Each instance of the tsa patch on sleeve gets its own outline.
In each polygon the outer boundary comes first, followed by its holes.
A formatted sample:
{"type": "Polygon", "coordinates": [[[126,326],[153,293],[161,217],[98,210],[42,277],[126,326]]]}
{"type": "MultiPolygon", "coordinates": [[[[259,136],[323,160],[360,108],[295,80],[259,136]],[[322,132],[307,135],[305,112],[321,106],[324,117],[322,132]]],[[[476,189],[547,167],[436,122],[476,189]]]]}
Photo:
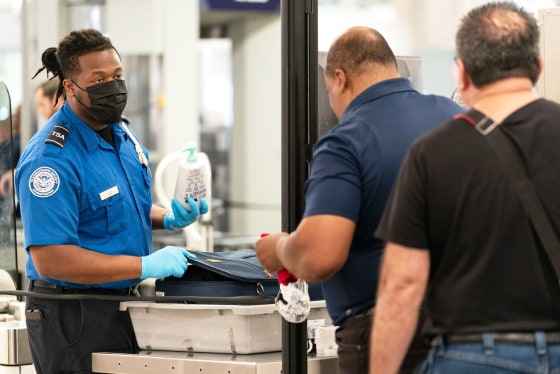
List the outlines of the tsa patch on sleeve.
{"type": "Polygon", "coordinates": [[[52,143],[62,148],[64,147],[64,144],[69,133],[69,130],[65,127],[61,125],[56,125],[53,129],[48,137],[45,141],[45,143],[52,143]]]}
{"type": "Polygon", "coordinates": [[[29,188],[32,194],[40,198],[45,198],[51,196],[56,193],[59,188],[60,184],[59,176],[57,172],[51,168],[47,167],[39,167],[34,171],[30,177],[29,182],[29,188]]]}

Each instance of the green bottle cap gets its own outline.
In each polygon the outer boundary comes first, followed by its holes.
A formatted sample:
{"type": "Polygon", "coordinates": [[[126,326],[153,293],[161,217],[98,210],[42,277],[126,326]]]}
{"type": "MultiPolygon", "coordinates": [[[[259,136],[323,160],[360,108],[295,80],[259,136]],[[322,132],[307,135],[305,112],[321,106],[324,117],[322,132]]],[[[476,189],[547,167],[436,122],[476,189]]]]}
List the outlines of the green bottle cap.
{"type": "Polygon", "coordinates": [[[189,152],[189,154],[187,157],[187,161],[190,163],[194,163],[198,160],[197,149],[197,144],[193,142],[189,142],[181,151],[182,152],[189,152]]]}

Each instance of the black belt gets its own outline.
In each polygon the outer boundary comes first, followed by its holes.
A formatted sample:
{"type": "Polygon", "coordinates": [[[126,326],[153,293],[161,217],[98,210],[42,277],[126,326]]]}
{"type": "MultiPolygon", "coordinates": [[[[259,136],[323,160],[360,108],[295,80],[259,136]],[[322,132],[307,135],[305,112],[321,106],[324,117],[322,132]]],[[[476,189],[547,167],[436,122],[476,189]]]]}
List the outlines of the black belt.
{"type": "Polygon", "coordinates": [[[133,286],[125,288],[119,289],[100,288],[96,287],[88,288],[75,288],[57,285],[41,280],[31,280],[29,290],[36,292],[43,292],[40,290],[49,290],[48,293],[71,294],[88,294],[111,295],[120,295],[124,296],[131,295],[137,295],[137,286],[133,286]]]}
{"type": "MultiPolygon", "coordinates": [[[[495,343],[501,343],[528,344],[535,343],[535,333],[508,332],[491,333],[495,343]]],[[[443,338],[445,343],[450,344],[473,343],[483,343],[483,333],[474,333],[472,334],[455,334],[445,335],[443,338]]],[[[560,344],[560,332],[546,332],[545,335],[547,344],[560,344]]]]}

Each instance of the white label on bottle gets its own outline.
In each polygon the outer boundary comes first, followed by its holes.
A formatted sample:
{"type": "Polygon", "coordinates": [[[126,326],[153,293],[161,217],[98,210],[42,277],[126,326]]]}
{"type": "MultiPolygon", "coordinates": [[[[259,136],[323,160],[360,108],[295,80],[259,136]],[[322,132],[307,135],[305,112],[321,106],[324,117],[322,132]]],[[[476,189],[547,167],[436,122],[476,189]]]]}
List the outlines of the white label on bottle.
{"type": "Polygon", "coordinates": [[[186,201],[189,197],[198,203],[202,198],[206,198],[207,194],[207,180],[204,168],[199,168],[186,171],[179,177],[177,181],[175,197],[188,209],[190,208],[186,201]]]}

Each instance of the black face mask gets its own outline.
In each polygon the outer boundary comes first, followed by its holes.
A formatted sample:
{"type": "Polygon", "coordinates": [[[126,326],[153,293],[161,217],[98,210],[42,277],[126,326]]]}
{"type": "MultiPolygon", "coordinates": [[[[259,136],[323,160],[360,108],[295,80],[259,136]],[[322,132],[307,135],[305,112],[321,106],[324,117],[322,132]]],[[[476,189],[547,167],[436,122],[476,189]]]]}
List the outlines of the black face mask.
{"type": "Polygon", "coordinates": [[[79,100],[78,96],[75,96],[78,103],[82,105],[93,118],[101,123],[110,125],[119,122],[123,111],[127,102],[127,88],[124,80],[114,80],[90,86],[85,89],[82,88],[74,82],[75,85],[82,90],[87,92],[90,102],[90,106],[89,107],[85,105],[79,100]]]}

